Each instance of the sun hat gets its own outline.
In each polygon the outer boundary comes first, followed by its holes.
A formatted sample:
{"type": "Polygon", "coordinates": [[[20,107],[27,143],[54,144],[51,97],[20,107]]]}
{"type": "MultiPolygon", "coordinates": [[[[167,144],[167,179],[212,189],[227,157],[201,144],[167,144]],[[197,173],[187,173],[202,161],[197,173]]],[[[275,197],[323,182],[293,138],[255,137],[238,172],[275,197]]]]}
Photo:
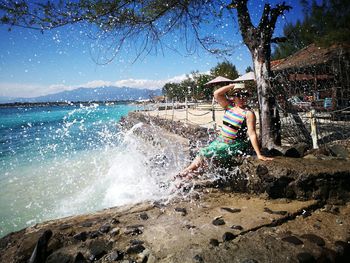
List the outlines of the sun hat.
{"type": "Polygon", "coordinates": [[[250,93],[248,89],[245,87],[244,83],[238,83],[233,85],[235,86],[225,94],[228,96],[234,96],[238,94],[239,93],[250,93]]]}

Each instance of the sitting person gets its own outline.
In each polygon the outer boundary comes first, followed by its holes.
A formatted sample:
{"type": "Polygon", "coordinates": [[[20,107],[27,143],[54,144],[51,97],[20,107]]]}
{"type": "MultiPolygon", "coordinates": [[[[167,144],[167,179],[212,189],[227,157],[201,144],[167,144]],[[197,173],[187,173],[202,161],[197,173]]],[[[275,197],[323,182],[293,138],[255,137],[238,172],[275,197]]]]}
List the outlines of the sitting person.
{"type": "Polygon", "coordinates": [[[213,93],[216,100],[225,110],[223,119],[223,123],[220,134],[217,139],[206,147],[201,149],[199,153],[192,163],[177,176],[186,179],[191,179],[199,169],[206,165],[206,160],[212,158],[220,162],[226,162],[230,160],[232,156],[237,156],[242,155],[249,150],[251,144],[257,155],[258,159],[265,161],[273,159],[261,154],[256,132],[256,117],[254,112],[247,107],[247,98],[249,94],[247,91],[241,88],[235,88],[234,83],[220,88],[213,93]],[[226,98],[226,92],[233,92],[233,98],[226,98]],[[250,143],[247,137],[247,133],[249,137],[250,143]]]}

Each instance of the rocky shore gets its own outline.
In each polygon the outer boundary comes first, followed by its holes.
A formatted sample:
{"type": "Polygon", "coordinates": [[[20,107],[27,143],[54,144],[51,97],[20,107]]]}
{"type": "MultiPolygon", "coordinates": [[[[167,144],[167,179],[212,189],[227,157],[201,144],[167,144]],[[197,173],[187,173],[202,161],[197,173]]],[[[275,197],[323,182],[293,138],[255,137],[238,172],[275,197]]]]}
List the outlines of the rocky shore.
{"type": "MultiPolygon", "coordinates": [[[[170,200],[163,200],[107,209],[96,213],[76,216],[45,222],[8,235],[0,239],[0,262],[179,262],[238,262],[242,263],[267,262],[350,262],[350,161],[344,154],[346,149],[342,148],[338,157],[335,153],[328,155],[323,151],[310,153],[307,158],[297,158],[277,157],[273,162],[261,162],[252,157],[236,160],[236,164],[240,169],[230,168],[212,171],[211,175],[194,181],[175,197],[170,200]]],[[[143,122],[145,126],[140,135],[151,142],[157,143],[157,139],[152,137],[152,130],[146,127],[160,127],[171,134],[173,143],[188,144],[189,155],[193,154],[212,137],[214,132],[203,128],[155,118],[151,118],[141,113],[133,113],[121,122],[124,128],[132,127],[136,123],[143,122]]]]}

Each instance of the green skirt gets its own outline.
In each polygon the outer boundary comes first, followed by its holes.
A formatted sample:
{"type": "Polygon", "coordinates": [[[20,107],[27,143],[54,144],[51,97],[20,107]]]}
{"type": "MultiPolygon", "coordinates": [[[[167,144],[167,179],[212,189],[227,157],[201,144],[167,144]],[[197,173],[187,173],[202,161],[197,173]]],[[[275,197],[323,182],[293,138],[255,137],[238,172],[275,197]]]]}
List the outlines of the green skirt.
{"type": "Polygon", "coordinates": [[[211,158],[218,161],[223,162],[229,161],[233,156],[241,156],[248,152],[250,148],[250,142],[246,140],[237,139],[232,143],[226,143],[221,141],[217,139],[211,143],[206,147],[202,148],[199,152],[199,156],[207,158],[211,158]]]}

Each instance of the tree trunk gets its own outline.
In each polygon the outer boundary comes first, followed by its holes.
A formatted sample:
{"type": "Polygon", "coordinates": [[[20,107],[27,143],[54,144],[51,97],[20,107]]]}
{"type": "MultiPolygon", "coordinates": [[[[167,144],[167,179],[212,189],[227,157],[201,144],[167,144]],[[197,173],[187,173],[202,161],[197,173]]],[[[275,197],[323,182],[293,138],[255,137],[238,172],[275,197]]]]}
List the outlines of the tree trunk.
{"type": "Polygon", "coordinates": [[[279,116],[278,111],[276,105],[276,101],[272,94],[270,85],[269,80],[270,75],[268,62],[269,60],[265,59],[264,56],[267,55],[264,51],[256,49],[253,53],[253,63],[254,67],[257,86],[258,99],[259,105],[259,116],[260,134],[261,146],[268,149],[277,148],[278,145],[280,145],[280,127],[279,116]]]}

